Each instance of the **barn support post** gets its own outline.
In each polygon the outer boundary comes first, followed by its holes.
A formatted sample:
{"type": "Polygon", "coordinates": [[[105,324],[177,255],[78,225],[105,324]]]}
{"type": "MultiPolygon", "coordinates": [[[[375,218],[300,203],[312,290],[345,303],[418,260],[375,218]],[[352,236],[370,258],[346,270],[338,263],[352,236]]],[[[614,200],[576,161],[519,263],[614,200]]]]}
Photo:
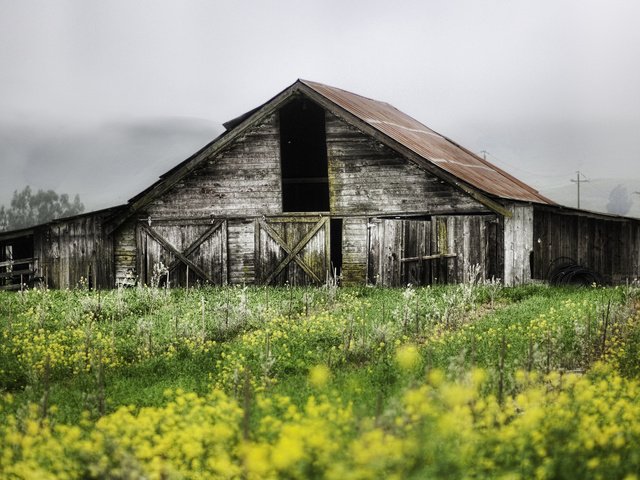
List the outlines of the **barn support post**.
{"type": "Polygon", "coordinates": [[[509,286],[524,284],[531,282],[531,277],[530,255],[533,249],[533,208],[531,205],[513,204],[507,207],[511,213],[511,217],[504,217],[504,285],[509,286]]]}

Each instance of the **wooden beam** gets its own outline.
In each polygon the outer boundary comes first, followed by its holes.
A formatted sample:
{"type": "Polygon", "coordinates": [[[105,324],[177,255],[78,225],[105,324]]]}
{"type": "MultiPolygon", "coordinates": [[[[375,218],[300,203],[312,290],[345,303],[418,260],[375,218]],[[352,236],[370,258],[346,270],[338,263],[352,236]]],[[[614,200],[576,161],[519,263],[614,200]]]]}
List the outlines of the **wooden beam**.
{"type": "Polygon", "coordinates": [[[0,262],[0,267],[4,267],[6,266],[22,264],[31,263],[35,261],[37,259],[33,258],[26,258],[22,259],[10,260],[0,262]]]}
{"type": "MultiPolygon", "coordinates": [[[[209,228],[195,241],[184,251],[181,253],[186,257],[190,256],[194,251],[198,248],[214,233],[218,230],[223,223],[224,222],[220,220],[218,220],[209,228]]],[[[169,267],[169,271],[174,270],[181,262],[178,258],[171,263],[169,267]]]]}
{"type": "Polygon", "coordinates": [[[325,226],[328,220],[327,216],[320,219],[313,227],[300,241],[292,250],[278,233],[263,220],[261,218],[259,221],[260,226],[270,235],[287,254],[287,255],[269,276],[265,282],[268,286],[279,273],[293,260],[300,265],[306,273],[310,275],[317,283],[321,284],[322,280],[314,273],[302,259],[297,256],[298,254],[321,228],[325,226]]]}
{"type": "MultiPolygon", "coordinates": [[[[285,240],[267,223],[264,220],[260,219],[259,224],[276,242],[285,252],[287,255],[291,255],[293,250],[289,247],[285,240]]],[[[295,254],[293,260],[313,279],[318,283],[323,283],[320,279],[304,261],[295,254]]],[[[292,260],[290,260],[272,277],[274,277],[292,260]]],[[[313,235],[301,246],[300,251],[304,246],[313,236],[313,235]]],[[[270,275],[270,279],[265,283],[269,284],[273,279],[270,275]]],[[[286,258],[282,261],[286,261],[286,258]]]]}
{"type": "MultiPolygon", "coordinates": [[[[373,217],[387,219],[424,219],[424,217],[441,216],[466,215],[489,216],[496,213],[489,210],[483,211],[471,210],[465,208],[452,213],[450,209],[440,209],[412,211],[395,211],[361,210],[356,213],[350,212],[343,212],[333,215],[329,212],[299,213],[301,212],[281,212],[274,214],[254,214],[240,215],[236,213],[227,215],[223,213],[216,215],[216,219],[223,220],[254,220],[264,218],[285,222],[310,222],[321,216],[335,218],[352,218],[373,217]]],[[[189,217],[172,217],[146,216],[136,219],[140,222],[148,222],[150,217],[152,225],[165,223],[171,225],[179,224],[184,225],[211,225],[211,216],[189,217]]]]}
{"type": "Polygon", "coordinates": [[[432,255],[413,257],[408,257],[400,259],[400,262],[407,262],[422,261],[433,260],[443,258],[450,258],[457,257],[457,254],[434,254],[436,255],[432,255]]]}
{"type": "Polygon", "coordinates": [[[146,233],[163,246],[163,247],[171,252],[187,266],[192,269],[198,276],[212,284],[216,283],[198,266],[186,257],[148,225],[140,224],[142,228],[146,233]]]}
{"type": "Polygon", "coordinates": [[[9,278],[21,276],[26,275],[32,275],[36,272],[35,271],[30,269],[25,269],[27,270],[19,270],[7,272],[0,273],[0,278],[9,278]]]}
{"type": "Polygon", "coordinates": [[[4,242],[5,241],[12,240],[17,238],[33,236],[35,228],[30,228],[28,229],[15,231],[3,232],[0,233],[0,241],[4,242]]]}
{"type": "Polygon", "coordinates": [[[147,224],[150,220],[152,225],[162,225],[173,226],[177,224],[188,226],[208,226],[212,225],[213,220],[220,220],[226,217],[222,215],[216,215],[214,219],[211,215],[201,216],[161,216],[145,215],[137,218],[136,220],[140,222],[147,222],[147,224]]]}
{"type": "Polygon", "coordinates": [[[329,213],[325,214],[311,215],[305,214],[302,217],[300,213],[294,213],[289,217],[287,217],[283,214],[279,214],[271,216],[265,216],[261,215],[260,218],[264,217],[271,220],[271,223],[284,223],[288,224],[299,223],[309,223],[316,222],[320,218],[329,217],[329,213]]]}
{"type": "Polygon", "coordinates": [[[221,241],[221,250],[220,255],[221,259],[222,281],[222,285],[227,285],[229,281],[228,254],[228,224],[226,220],[222,220],[221,241]]]}

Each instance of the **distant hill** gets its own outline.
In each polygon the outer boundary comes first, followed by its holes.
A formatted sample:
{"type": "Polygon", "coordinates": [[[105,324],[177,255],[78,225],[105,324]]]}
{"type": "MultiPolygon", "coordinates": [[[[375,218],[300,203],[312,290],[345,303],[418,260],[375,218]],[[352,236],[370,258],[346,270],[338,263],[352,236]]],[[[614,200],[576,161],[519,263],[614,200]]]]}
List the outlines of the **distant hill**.
{"type": "Polygon", "coordinates": [[[8,205],[15,189],[19,191],[29,184],[33,190],[43,189],[78,194],[88,211],[121,204],[155,182],[159,176],[190,156],[215,138],[224,130],[222,125],[207,120],[179,117],[165,118],[133,119],[95,125],[45,125],[0,127],[0,164],[3,173],[0,177],[0,204],[8,205]]]}
{"type": "MultiPolygon", "coordinates": [[[[640,195],[632,193],[637,191],[640,192],[640,178],[634,179],[628,179],[612,178],[610,179],[590,179],[589,182],[581,184],[581,208],[589,210],[607,213],[607,205],[611,191],[619,185],[626,187],[632,202],[631,210],[625,215],[640,218],[640,195]]],[[[555,187],[546,189],[542,187],[539,188],[539,192],[560,204],[572,207],[576,207],[577,197],[577,188],[575,183],[567,182],[566,186],[555,187]]]]}

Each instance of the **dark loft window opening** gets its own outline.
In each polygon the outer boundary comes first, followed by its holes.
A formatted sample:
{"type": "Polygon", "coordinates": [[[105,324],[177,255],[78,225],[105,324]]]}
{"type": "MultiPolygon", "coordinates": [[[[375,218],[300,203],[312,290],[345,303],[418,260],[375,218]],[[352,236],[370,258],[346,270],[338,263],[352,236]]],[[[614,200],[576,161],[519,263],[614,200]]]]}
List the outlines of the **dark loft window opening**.
{"type": "Polygon", "coordinates": [[[303,99],[295,99],[279,110],[283,201],[283,212],[310,212],[329,211],[328,164],[327,157],[324,110],[309,100],[303,99]]]}
{"type": "Polygon", "coordinates": [[[332,275],[335,273],[338,278],[341,274],[343,258],[342,251],[342,235],[343,219],[330,219],[330,248],[331,270],[332,275]]]}

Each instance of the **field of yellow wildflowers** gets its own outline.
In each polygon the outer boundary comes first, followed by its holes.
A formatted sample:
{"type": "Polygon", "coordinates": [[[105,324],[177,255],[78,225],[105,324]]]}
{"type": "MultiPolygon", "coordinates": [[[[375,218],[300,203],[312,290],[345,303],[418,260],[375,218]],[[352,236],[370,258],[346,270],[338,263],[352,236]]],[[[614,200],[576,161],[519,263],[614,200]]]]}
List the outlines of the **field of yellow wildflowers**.
{"type": "Polygon", "coordinates": [[[372,288],[200,288],[187,291],[142,288],[97,292],[80,289],[63,292],[37,290],[0,295],[0,478],[50,479],[317,478],[352,479],[387,478],[637,478],[640,466],[640,290],[636,287],[560,289],[540,285],[503,289],[492,285],[460,285],[396,290],[372,288]]]}

